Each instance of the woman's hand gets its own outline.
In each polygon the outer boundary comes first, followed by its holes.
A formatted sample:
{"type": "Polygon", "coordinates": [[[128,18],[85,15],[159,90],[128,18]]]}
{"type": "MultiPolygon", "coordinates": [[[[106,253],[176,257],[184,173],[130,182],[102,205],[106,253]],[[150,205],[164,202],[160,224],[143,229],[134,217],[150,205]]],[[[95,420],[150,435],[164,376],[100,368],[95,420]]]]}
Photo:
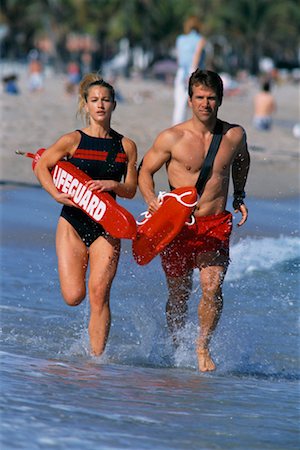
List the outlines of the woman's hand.
{"type": "Polygon", "coordinates": [[[107,191],[115,191],[117,188],[119,183],[117,181],[113,180],[89,180],[85,185],[89,190],[94,191],[104,192],[107,191]]]}
{"type": "Polygon", "coordinates": [[[54,198],[59,203],[67,206],[78,207],[72,202],[71,197],[69,194],[59,192],[58,190],[57,193],[54,198]]]}

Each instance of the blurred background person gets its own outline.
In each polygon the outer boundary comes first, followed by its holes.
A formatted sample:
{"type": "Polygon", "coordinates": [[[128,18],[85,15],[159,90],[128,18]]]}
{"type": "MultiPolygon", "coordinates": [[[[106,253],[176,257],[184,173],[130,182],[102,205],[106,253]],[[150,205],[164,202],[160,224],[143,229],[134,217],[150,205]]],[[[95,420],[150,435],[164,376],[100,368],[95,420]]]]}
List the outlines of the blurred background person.
{"type": "Polygon", "coordinates": [[[29,61],[28,63],[29,81],[28,79],[29,86],[29,90],[32,92],[37,92],[43,90],[44,86],[44,74],[43,65],[40,59],[40,56],[38,50],[34,49],[29,52],[28,57],[29,61]]]}
{"type": "Polygon", "coordinates": [[[70,61],[67,66],[67,80],[65,88],[67,93],[69,94],[73,94],[77,93],[78,89],[78,86],[81,79],[81,75],[80,68],[79,64],[75,61],[70,61]]]}
{"type": "Polygon", "coordinates": [[[272,117],[276,109],[276,105],[275,100],[271,91],[271,84],[270,80],[264,80],[261,85],[261,89],[254,97],[254,110],[253,125],[257,130],[266,131],[270,130],[272,126],[272,117]]]}
{"type": "Polygon", "coordinates": [[[194,16],[190,16],[184,23],[184,34],[179,35],[176,40],[176,53],[178,69],[177,70],[174,83],[174,105],[172,123],[174,125],[183,122],[186,118],[188,94],[188,80],[190,75],[198,68],[205,69],[205,60],[206,54],[205,50],[206,40],[200,33],[201,24],[198,18],[194,16]]]}
{"type": "Polygon", "coordinates": [[[4,87],[4,92],[11,95],[16,95],[20,93],[20,91],[18,85],[17,86],[18,76],[15,74],[11,74],[2,78],[2,82],[4,87]]]}

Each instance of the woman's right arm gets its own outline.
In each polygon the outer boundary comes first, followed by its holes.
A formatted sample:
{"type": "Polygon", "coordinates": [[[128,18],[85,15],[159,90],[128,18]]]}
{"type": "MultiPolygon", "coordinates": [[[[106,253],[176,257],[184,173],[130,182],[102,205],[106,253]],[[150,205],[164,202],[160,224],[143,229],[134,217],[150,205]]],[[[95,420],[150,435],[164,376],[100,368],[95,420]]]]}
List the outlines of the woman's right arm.
{"type": "Polygon", "coordinates": [[[43,153],[35,167],[34,172],[41,185],[57,202],[70,206],[75,206],[71,199],[70,195],[64,193],[60,193],[55,186],[52,178],[51,171],[59,160],[73,153],[79,144],[80,137],[79,133],[75,131],[61,137],[43,153]]]}
{"type": "Polygon", "coordinates": [[[198,43],[194,53],[191,67],[190,71],[193,72],[198,68],[199,62],[201,58],[202,51],[204,50],[206,43],[206,42],[205,38],[201,37],[198,43]]]}

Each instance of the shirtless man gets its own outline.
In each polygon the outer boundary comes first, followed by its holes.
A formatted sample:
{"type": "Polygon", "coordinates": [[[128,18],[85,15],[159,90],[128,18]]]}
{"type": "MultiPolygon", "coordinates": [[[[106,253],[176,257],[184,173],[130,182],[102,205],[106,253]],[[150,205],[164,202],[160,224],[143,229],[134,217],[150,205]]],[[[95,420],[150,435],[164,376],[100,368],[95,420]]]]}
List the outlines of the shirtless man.
{"type": "Polygon", "coordinates": [[[253,124],[256,129],[266,131],[271,129],[272,125],[272,116],[276,109],[276,105],[275,101],[271,92],[271,86],[270,81],[264,81],[262,85],[262,90],[255,95],[254,100],[254,111],[253,124]]]}
{"type": "Polygon", "coordinates": [[[223,303],[222,286],[229,262],[229,239],[232,228],[232,214],[226,210],[231,169],[233,178],[234,196],[233,207],[236,213],[240,212],[242,216],[238,226],[242,225],[247,221],[248,211],[244,202],[245,194],[244,190],[248,173],[250,161],[244,128],[217,119],[218,109],[222,102],[223,86],[221,78],[214,72],[197,69],[189,78],[189,105],[192,111],[192,118],[180,124],[165,130],[159,134],[154,143],[145,156],[139,174],[139,187],[148,207],[149,212],[153,214],[159,207],[155,191],[153,176],[165,163],[170,185],[175,188],[195,185],[212,139],[213,132],[218,122],[223,135],[210,177],[194,211],[196,222],[193,226],[185,226],[178,236],[173,240],[161,254],[162,266],[166,276],[169,294],[166,309],[167,324],[176,346],[177,343],[176,332],[186,325],[187,304],[192,288],[192,276],[194,267],[199,269],[202,294],[198,309],[200,331],[196,346],[199,371],[210,371],[216,368],[210,354],[209,344],[220,317],[223,303]]]}

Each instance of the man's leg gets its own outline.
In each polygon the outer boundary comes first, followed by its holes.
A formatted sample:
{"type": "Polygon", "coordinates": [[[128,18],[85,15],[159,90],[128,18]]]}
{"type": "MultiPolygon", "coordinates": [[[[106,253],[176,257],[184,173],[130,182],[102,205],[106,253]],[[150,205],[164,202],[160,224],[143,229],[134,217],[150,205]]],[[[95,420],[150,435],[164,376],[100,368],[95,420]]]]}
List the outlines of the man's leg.
{"type": "Polygon", "coordinates": [[[177,345],[177,340],[176,333],[185,326],[188,307],[187,304],[192,288],[192,270],[185,275],[178,277],[167,277],[168,293],[168,300],[166,306],[166,315],[168,327],[173,337],[174,344],[177,345]]]}
{"type": "Polygon", "coordinates": [[[200,280],[202,291],[202,297],[199,304],[198,310],[198,314],[200,329],[200,333],[197,342],[197,352],[199,368],[200,371],[210,371],[215,369],[215,364],[212,359],[208,348],[213,333],[217,325],[221,315],[223,305],[222,288],[223,281],[226,273],[226,267],[222,266],[207,266],[200,269],[200,280]]]}

